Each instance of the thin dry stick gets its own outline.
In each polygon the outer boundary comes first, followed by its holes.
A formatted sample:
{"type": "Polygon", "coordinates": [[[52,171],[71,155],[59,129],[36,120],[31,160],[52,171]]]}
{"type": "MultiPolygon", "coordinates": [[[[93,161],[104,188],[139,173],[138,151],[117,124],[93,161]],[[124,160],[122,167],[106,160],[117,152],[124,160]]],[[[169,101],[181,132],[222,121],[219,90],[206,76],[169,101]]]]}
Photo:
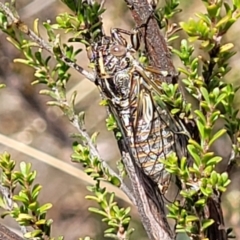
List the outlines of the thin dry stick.
{"type": "Polygon", "coordinates": [[[23,240],[23,238],[22,238],[12,231],[8,229],[8,228],[1,224],[0,225],[0,239],[5,240],[23,240]]]}
{"type": "Polygon", "coordinates": [[[167,221],[163,207],[164,206],[156,206],[149,197],[148,197],[144,188],[144,184],[142,181],[143,178],[138,174],[141,173],[137,170],[137,166],[132,162],[132,159],[128,153],[122,151],[123,161],[125,166],[133,188],[134,196],[135,194],[136,203],[141,219],[148,236],[151,240],[170,240],[174,239],[174,235],[171,230],[167,221]]]}
{"type": "MultiPolygon", "coordinates": [[[[5,145],[6,146],[24,154],[29,156],[34,159],[38,159],[37,160],[49,165],[80,180],[86,184],[94,184],[94,180],[80,169],[77,168],[73,166],[68,163],[58,159],[45,153],[25,144],[19,142],[9,137],[0,134],[0,143],[5,145]]],[[[110,192],[115,192],[118,197],[122,199],[128,203],[131,203],[129,199],[122,192],[119,188],[115,187],[109,183],[107,182],[103,182],[101,187],[106,187],[106,189],[110,192]]]]}
{"type": "Polygon", "coordinates": [[[171,83],[177,80],[178,74],[173,64],[170,51],[169,52],[168,46],[164,37],[162,33],[160,32],[158,24],[156,20],[153,16],[153,11],[152,7],[147,0],[125,0],[132,14],[134,20],[137,26],[144,26],[140,28],[145,44],[146,49],[149,56],[150,62],[151,65],[156,67],[163,71],[167,71],[172,77],[163,79],[163,81],[171,83]]]}
{"type": "MultiPolygon", "coordinates": [[[[9,190],[9,189],[5,187],[0,184],[0,191],[2,195],[3,199],[5,199],[6,206],[5,206],[7,211],[11,211],[13,208],[14,203],[12,199],[12,194],[9,190]]],[[[27,233],[27,230],[25,226],[20,226],[21,230],[21,231],[23,234],[27,233]]],[[[6,234],[9,233],[11,233],[10,229],[8,233],[7,231],[6,234]]]]}

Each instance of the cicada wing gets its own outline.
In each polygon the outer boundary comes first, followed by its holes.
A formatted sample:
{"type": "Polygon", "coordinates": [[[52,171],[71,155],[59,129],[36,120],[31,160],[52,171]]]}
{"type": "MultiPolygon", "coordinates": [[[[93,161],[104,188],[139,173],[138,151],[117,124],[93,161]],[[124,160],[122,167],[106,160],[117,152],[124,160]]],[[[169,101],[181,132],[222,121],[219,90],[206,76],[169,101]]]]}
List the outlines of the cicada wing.
{"type": "MultiPolygon", "coordinates": [[[[158,185],[156,182],[154,182],[152,178],[145,173],[141,167],[137,164],[138,160],[136,158],[136,151],[137,150],[133,149],[132,145],[129,140],[129,136],[127,136],[126,131],[126,126],[124,126],[124,123],[117,112],[116,108],[110,103],[109,106],[109,111],[114,117],[117,123],[117,125],[122,134],[121,138],[117,140],[119,148],[121,154],[122,156],[124,152],[127,152],[131,158],[132,162],[133,162],[136,173],[139,177],[142,183],[146,193],[147,194],[149,198],[151,198],[154,203],[160,211],[160,212],[164,212],[163,198],[158,185]]],[[[132,135],[134,135],[134,130],[132,127],[132,135]]]]}
{"type": "Polygon", "coordinates": [[[179,163],[182,157],[187,157],[187,147],[189,135],[184,125],[178,117],[179,116],[173,116],[170,111],[168,106],[162,101],[160,105],[154,98],[162,94],[159,79],[154,79],[152,75],[148,75],[141,67],[137,67],[137,71],[140,76],[139,81],[139,87],[138,88],[140,91],[138,95],[137,108],[135,122],[134,127],[135,125],[134,134],[139,137],[135,139],[135,143],[137,158],[143,170],[153,181],[157,183],[161,192],[169,201],[171,201],[175,199],[181,187],[177,178],[173,178],[172,174],[171,174],[165,170],[164,165],[161,161],[166,159],[171,153],[176,153],[179,163]],[[173,195],[167,197],[167,195],[173,195]],[[142,137],[140,140],[139,136],[142,137]]]}
{"type": "Polygon", "coordinates": [[[166,158],[169,151],[168,147],[171,147],[172,142],[168,140],[172,137],[168,136],[165,130],[166,124],[161,121],[161,117],[157,111],[154,101],[152,97],[151,93],[144,85],[140,84],[138,96],[137,101],[136,112],[134,116],[134,123],[133,128],[134,136],[133,138],[134,142],[131,146],[131,149],[134,149],[134,157],[137,164],[142,170],[146,176],[156,183],[162,195],[164,195],[168,187],[171,177],[169,173],[165,171],[163,163],[159,162],[160,158],[166,158]]]}

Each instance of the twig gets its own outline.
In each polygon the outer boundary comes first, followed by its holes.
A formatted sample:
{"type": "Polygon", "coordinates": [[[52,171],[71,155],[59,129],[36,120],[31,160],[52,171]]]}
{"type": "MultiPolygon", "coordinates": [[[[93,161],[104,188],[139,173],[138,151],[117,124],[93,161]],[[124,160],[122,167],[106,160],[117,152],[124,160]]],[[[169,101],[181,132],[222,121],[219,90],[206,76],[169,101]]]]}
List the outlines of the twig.
{"type": "Polygon", "coordinates": [[[153,14],[153,10],[151,6],[147,0],[125,0],[132,14],[134,20],[137,26],[145,26],[140,28],[143,38],[145,42],[147,52],[149,56],[150,62],[151,65],[156,67],[163,71],[167,71],[171,78],[167,77],[163,78],[163,81],[170,83],[177,80],[178,74],[174,66],[171,58],[171,54],[169,50],[165,39],[163,35],[160,31],[156,19],[150,16],[153,14]]]}
{"type": "MultiPolygon", "coordinates": [[[[21,21],[19,17],[15,17],[13,13],[4,3],[0,2],[0,7],[3,11],[11,20],[20,31],[25,34],[29,36],[31,40],[32,40],[39,45],[40,48],[44,49],[50,53],[54,56],[53,47],[51,46],[41,38],[37,35],[30,29],[29,29],[27,25],[21,21]]],[[[77,64],[65,56],[63,55],[65,54],[61,53],[60,58],[63,62],[83,75],[88,79],[93,82],[95,81],[95,74],[87,71],[77,64]]]]}
{"type": "MultiPolygon", "coordinates": [[[[5,187],[0,184],[0,191],[3,197],[6,201],[6,206],[8,211],[11,211],[13,207],[13,201],[11,197],[11,194],[8,188],[5,187]]],[[[7,228],[0,224],[0,239],[4,239],[8,240],[13,239],[23,239],[16,234],[11,231],[7,228]],[[3,234],[3,236],[7,236],[9,238],[1,238],[1,234],[3,234]]],[[[20,226],[21,230],[21,231],[23,234],[27,233],[27,229],[23,226],[20,226]]]]}
{"type": "Polygon", "coordinates": [[[123,161],[132,184],[133,190],[136,200],[136,204],[144,227],[147,233],[149,238],[153,240],[170,240],[175,239],[167,221],[165,214],[161,196],[160,195],[158,207],[155,203],[154,204],[147,194],[144,188],[143,178],[140,171],[138,171],[137,167],[132,160],[129,154],[122,151],[123,161]]]}
{"type": "Polygon", "coordinates": [[[5,240],[23,240],[23,238],[17,235],[17,234],[10,230],[6,227],[4,225],[0,224],[0,239],[5,240]]]}
{"type": "Polygon", "coordinates": [[[110,175],[117,177],[120,181],[121,183],[120,188],[129,198],[133,203],[135,205],[136,205],[136,201],[135,198],[130,190],[125,184],[122,179],[116,172],[112,170],[108,164],[103,160],[102,160],[100,155],[98,151],[92,141],[88,133],[82,128],[81,129],[80,125],[77,114],[76,116],[75,114],[74,117],[72,121],[71,121],[73,125],[77,128],[80,133],[85,139],[87,143],[87,145],[90,149],[91,155],[98,158],[101,162],[104,168],[108,169],[110,175]]]}

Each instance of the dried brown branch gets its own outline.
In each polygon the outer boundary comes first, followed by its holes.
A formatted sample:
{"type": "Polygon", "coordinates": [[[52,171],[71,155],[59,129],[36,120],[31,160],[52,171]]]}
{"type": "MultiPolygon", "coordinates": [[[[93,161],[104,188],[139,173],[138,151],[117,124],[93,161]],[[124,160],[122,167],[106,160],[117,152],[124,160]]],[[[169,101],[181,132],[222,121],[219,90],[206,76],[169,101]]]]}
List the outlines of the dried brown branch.
{"type": "MultiPolygon", "coordinates": [[[[175,238],[168,224],[164,210],[163,201],[157,204],[153,203],[152,199],[148,196],[144,187],[145,183],[143,182],[143,178],[140,171],[139,172],[137,167],[128,153],[122,151],[123,161],[125,166],[132,185],[136,201],[136,205],[138,209],[143,225],[148,235],[151,240],[171,240],[175,238]]],[[[155,194],[153,190],[152,194],[155,194]]]]}
{"type": "Polygon", "coordinates": [[[6,227],[4,225],[0,224],[0,239],[9,240],[21,240],[25,239],[21,237],[17,235],[17,234],[10,230],[6,227]]]}
{"type": "Polygon", "coordinates": [[[164,81],[171,83],[173,80],[176,81],[178,74],[174,66],[171,58],[171,54],[168,48],[167,44],[163,35],[160,31],[156,20],[153,16],[153,11],[152,7],[147,0],[125,0],[132,14],[134,20],[137,26],[145,26],[141,28],[140,27],[146,47],[147,54],[148,53],[151,65],[156,67],[164,71],[166,71],[173,77],[169,78],[165,78],[164,81]]]}

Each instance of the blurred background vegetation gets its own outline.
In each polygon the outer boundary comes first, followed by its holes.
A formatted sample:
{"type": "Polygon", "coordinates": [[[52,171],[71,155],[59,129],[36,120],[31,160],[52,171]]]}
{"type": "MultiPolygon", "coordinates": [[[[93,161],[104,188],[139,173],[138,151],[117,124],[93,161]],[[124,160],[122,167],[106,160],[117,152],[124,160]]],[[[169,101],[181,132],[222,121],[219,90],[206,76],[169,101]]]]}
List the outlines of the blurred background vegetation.
{"type": "MultiPolygon", "coordinates": [[[[14,64],[12,59],[21,57],[20,53],[7,41],[4,34],[0,32],[0,81],[8,86],[0,92],[0,152],[8,151],[16,161],[31,162],[38,173],[38,182],[44,186],[39,200],[43,203],[50,202],[54,205],[48,217],[54,219],[53,236],[64,235],[69,240],[89,235],[95,239],[103,239],[104,224],[100,222],[100,217],[87,211],[88,207],[93,205],[93,202],[88,201],[84,198],[87,193],[86,186],[89,180],[83,172],[75,170],[69,167],[81,169],[80,165],[72,164],[70,160],[72,139],[69,134],[77,132],[62,114],[58,108],[46,106],[47,97],[37,94],[42,87],[38,85],[33,87],[29,84],[34,80],[33,71],[30,67],[20,64],[14,64]],[[54,157],[69,165],[57,164],[54,157]],[[27,148],[18,143],[24,143],[32,148],[27,148]]],[[[90,134],[96,131],[100,132],[98,140],[98,149],[102,157],[114,167],[115,163],[120,157],[114,136],[106,130],[105,123],[106,114],[104,107],[99,106],[100,97],[96,86],[75,72],[71,70],[72,78],[68,85],[69,96],[73,90],[78,90],[77,105],[77,111],[86,111],[86,127],[90,134]]],[[[35,18],[39,18],[40,22],[50,19],[53,23],[58,12],[69,11],[60,0],[17,0],[17,8],[22,19],[31,27],[35,18]]],[[[236,239],[240,239],[240,191],[239,184],[240,180],[239,169],[232,170],[232,183],[223,199],[223,209],[227,227],[234,227],[236,239]]],[[[106,11],[103,15],[104,27],[107,34],[112,26],[131,30],[134,25],[124,1],[114,0],[107,0],[106,5],[106,11]]],[[[227,81],[231,81],[236,86],[240,86],[240,81],[235,81],[239,72],[240,47],[239,40],[240,23],[238,21],[230,30],[226,37],[225,42],[234,42],[236,54],[231,60],[231,65],[233,69],[227,76],[227,81]]],[[[204,10],[201,0],[190,1],[181,0],[182,12],[175,17],[176,23],[194,16],[194,12],[204,10]]],[[[134,239],[147,239],[138,217],[136,209],[132,206],[132,225],[136,230],[133,236],[134,239]]],[[[225,136],[215,144],[215,150],[226,159],[230,153],[229,139],[225,136]]],[[[78,63],[87,69],[87,59],[84,51],[79,55],[78,63]]],[[[128,206],[127,198],[122,194],[118,199],[120,206],[128,206]]],[[[15,223],[8,218],[0,221],[9,226],[16,227],[15,223]]],[[[234,107],[239,108],[240,99],[238,95],[234,107]]],[[[179,41],[175,41],[175,48],[179,41]]],[[[176,60],[176,67],[180,65],[176,60]]],[[[63,41],[66,36],[62,36],[63,41]]]]}

